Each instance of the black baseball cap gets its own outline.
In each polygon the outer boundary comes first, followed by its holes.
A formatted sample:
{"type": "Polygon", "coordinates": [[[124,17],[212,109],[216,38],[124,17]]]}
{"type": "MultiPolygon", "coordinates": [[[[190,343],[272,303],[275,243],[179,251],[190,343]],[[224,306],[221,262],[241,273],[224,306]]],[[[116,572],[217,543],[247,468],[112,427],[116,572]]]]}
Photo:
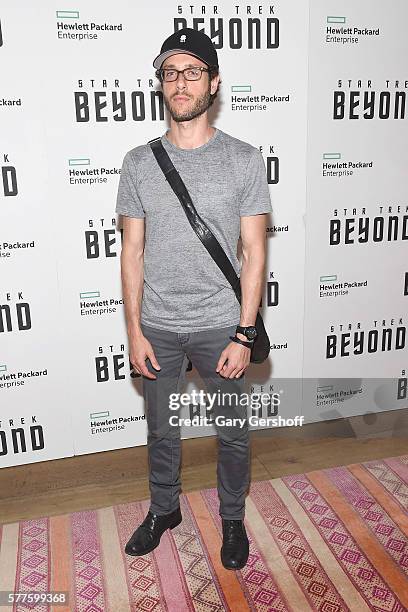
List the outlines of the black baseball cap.
{"type": "Polygon", "coordinates": [[[217,52],[210,37],[203,32],[190,28],[183,28],[174,33],[166,39],[162,45],[160,53],[154,60],[153,65],[156,69],[160,69],[165,59],[170,56],[177,53],[185,53],[190,54],[200,59],[208,65],[218,66],[218,59],[217,52]]]}

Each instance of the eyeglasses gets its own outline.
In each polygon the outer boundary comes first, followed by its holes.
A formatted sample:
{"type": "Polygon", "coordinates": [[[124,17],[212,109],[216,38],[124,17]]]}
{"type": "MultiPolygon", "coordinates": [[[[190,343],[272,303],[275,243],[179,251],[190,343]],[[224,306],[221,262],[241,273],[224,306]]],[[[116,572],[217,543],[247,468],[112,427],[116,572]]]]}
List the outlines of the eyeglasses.
{"type": "Polygon", "coordinates": [[[166,69],[160,69],[156,71],[156,76],[166,82],[177,81],[179,73],[183,74],[184,79],[188,81],[195,81],[200,80],[203,72],[209,72],[209,69],[202,67],[190,67],[182,70],[179,70],[171,68],[166,69]]]}

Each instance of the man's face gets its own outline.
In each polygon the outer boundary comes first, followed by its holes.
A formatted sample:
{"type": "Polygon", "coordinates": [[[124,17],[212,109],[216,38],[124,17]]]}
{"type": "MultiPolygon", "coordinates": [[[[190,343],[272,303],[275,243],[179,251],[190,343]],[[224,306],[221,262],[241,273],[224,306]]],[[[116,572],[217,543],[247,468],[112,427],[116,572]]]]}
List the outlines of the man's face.
{"type": "MultiPolygon", "coordinates": [[[[162,86],[165,104],[175,122],[189,121],[202,114],[208,109],[210,102],[210,94],[216,93],[219,77],[217,76],[210,82],[208,73],[203,72],[199,81],[187,81],[182,74],[178,74],[177,81],[167,82],[163,81],[162,86]]],[[[208,68],[205,63],[192,55],[180,53],[169,57],[162,63],[162,68],[173,68],[179,70],[190,67],[197,66],[208,68]]]]}

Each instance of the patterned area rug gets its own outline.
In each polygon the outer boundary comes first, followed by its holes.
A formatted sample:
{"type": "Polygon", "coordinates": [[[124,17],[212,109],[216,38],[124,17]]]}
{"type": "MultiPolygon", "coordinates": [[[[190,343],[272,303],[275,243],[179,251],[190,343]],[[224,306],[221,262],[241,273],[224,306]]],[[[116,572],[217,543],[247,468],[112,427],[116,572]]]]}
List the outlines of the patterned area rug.
{"type": "MultiPolygon", "coordinates": [[[[216,488],[181,495],[183,522],[172,531],[166,531],[154,552],[142,557],[129,557],[122,552],[126,542],[148,511],[149,501],[129,503],[100,509],[3,525],[0,529],[0,590],[25,591],[69,591],[69,606],[36,605],[34,610],[97,612],[156,611],[178,612],[196,610],[207,612],[253,610],[265,612],[280,611],[359,612],[370,611],[402,612],[408,610],[408,455],[252,483],[246,502],[246,525],[250,543],[250,555],[246,567],[237,572],[225,570],[220,562],[221,529],[216,488]]],[[[34,608],[20,604],[9,610],[26,610],[34,608]]]]}

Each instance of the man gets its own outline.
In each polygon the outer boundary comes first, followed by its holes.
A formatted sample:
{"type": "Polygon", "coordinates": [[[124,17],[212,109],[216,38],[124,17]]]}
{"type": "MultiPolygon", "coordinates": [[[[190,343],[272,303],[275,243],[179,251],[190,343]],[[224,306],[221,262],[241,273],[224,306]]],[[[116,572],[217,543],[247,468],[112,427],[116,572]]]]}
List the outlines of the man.
{"type": "MultiPolygon", "coordinates": [[[[256,316],[261,299],[265,261],[266,213],[272,211],[263,158],[258,149],[209,125],[207,111],[215,99],[220,82],[217,53],[210,38],[201,32],[186,27],[167,38],[153,64],[161,84],[166,107],[170,114],[170,129],[161,137],[161,141],[187,188],[198,213],[209,226],[241,277],[242,305],[238,302],[231,286],[193,230],[180,203],[159,166],[148,144],[137,146],[124,156],[115,211],[124,215],[121,269],[131,364],[142,377],[148,432],[149,481],[151,497],[149,512],[124,549],[128,555],[145,555],[157,546],[164,531],[178,525],[182,519],[179,502],[181,442],[179,426],[170,425],[169,395],[178,392],[188,357],[193,363],[209,392],[239,397],[244,387],[244,373],[249,363],[256,316]],[[237,241],[242,236],[242,270],[237,259],[237,241]]],[[[248,559],[249,545],[244,523],[245,496],[249,483],[250,454],[246,404],[235,401],[223,403],[214,404],[214,414],[246,421],[245,425],[217,426],[218,446],[217,483],[223,534],[221,557],[224,567],[235,570],[243,568],[248,559]]]]}

